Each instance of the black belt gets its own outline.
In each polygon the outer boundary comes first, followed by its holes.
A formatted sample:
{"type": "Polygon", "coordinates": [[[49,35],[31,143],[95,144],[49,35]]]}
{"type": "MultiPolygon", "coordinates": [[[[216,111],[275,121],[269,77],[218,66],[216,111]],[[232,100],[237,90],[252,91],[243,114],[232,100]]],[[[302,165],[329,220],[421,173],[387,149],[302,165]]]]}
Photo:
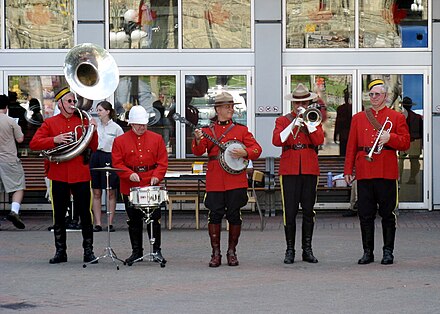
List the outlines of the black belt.
{"type": "MultiPolygon", "coordinates": [[[[367,153],[367,154],[371,152],[372,147],[358,147],[357,151],[363,151],[367,153]]],[[[395,150],[392,148],[387,146],[383,146],[382,150],[395,150]]],[[[377,150],[378,146],[377,145],[375,150],[377,153],[377,150]]]]}
{"type": "Polygon", "coordinates": [[[208,159],[210,161],[214,160],[218,160],[218,156],[209,156],[208,159]]]}
{"type": "Polygon", "coordinates": [[[145,172],[152,170],[156,168],[157,168],[157,164],[153,164],[155,165],[147,166],[139,166],[129,167],[129,168],[138,173],[145,172]]]}
{"type": "Polygon", "coordinates": [[[283,146],[283,151],[285,151],[291,149],[295,150],[308,149],[315,149],[316,147],[315,145],[309,144],[295,144],[291,145],[287,145],[283,146]]]}

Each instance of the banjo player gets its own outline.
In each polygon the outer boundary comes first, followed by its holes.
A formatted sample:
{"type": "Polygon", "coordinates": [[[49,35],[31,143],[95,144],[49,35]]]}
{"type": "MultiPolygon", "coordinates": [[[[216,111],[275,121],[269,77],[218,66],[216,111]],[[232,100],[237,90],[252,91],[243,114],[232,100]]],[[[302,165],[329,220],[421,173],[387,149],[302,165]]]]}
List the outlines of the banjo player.
{"type": "Polygon", "coordinates": [[[215,96],[214,108],[216,114],[209,126],[195,129],[194,133],[195,137],[192,144],[192,152],[197,156],[201,156],[207,152],[208,156],[208,164],[206,178],[206,194],[204,204],[209,209],[208,220],[208,228],[212,250],[211,260],[208,267],[217,267],[221,265],[221,253],[220,246],[221,224],[222,220],[225,215],[229,225],[229,237],[227,255],[228,266],[235,266],[239,265],[236,253],[236,248],[241,231],[242,222],[240,209],[247,204],[248,198],[247,193],[248,183],[245,171],[249,160],[256,160],[263,150],[246,126],[237,123],[232,120],[234,112],[234,101],[232,95],[226,92],[221,92],[215,96]],[[227,147],[228,143],[234,144],[227,147]],[[223,150],[226,145],[227,149],[223,150]]]}

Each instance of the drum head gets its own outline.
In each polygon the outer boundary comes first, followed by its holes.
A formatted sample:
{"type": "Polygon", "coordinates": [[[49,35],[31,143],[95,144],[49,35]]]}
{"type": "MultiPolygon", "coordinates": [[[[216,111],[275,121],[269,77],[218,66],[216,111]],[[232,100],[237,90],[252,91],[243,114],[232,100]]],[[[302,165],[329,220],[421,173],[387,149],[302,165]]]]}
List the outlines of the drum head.
{"type": "Polygon", "coordinates": [[[226,150],[224,153],[224,161],[228,167],[234,171],[239,173],[246,169],[249,161],[241,157],[237,159],[238,158],[233,158],[230,153],[230,151],[236,148],[242,148],[243,146],[242,144],[238,143],[230,143],[232,144],[228,145],[226,150]]]}

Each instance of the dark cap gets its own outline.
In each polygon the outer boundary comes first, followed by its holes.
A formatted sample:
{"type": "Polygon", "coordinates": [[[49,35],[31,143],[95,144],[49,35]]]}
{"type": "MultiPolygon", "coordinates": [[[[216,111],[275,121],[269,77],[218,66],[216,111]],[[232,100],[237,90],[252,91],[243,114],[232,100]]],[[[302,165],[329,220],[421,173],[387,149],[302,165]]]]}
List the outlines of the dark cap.
{"type": "Polygon", "coordinates": [[[381,79],[376,79],[372,81],[368,84],[368,89],[370,90],[375,86],[379,85],[383,85],[385,84],[383,80],[381,79]]]}
{"type": "Polygon", "coordinates": [[[406,96],[407,97],[404,97],[402,101],[402,105],[405,106],[411,107],[411,106],[415,105],[412,101],[412,99],[411,98],[406,96]]]}
{"type": "Polygon", "coordinates": [[[70,93],[70,88],[68,87],[64,87],[62,88],[58,91],[57,92],[55,95],[55,100],[57,101],[59,100],[64,96],[69,93],[70,93]]]}
{"type": "Polygon", "coordinates": [[[0,109],[6,109],[6,108],[9,104],[9,100],[7,96],[3,94],[4,95],[0,95],[0,109]]]}

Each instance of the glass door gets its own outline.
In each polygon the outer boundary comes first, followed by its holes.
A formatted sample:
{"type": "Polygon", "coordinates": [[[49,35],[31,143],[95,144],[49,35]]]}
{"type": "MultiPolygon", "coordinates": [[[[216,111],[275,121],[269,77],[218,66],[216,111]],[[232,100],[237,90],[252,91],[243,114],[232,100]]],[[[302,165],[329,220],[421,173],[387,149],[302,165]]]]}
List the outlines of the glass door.
{"type": "MultiPolygon", "coordinates": [[[[430,71],[428,67],[385,67],[376,70],[369,67],[354,69],[316,69],[312,68],[302,69],[285,69],[286,84],[284,88],[284,94],[289,93],[298,83],[302,83],[319,96],[316,102],[322,113],[322,123],[325,134],[325,142],[319,150],[320,160],[345,156],[345,145],[348,138],[351,116],[369,106],[369,100],[367,86],[372,79],[382,78],[389,87],[388,106],[404,114],[411,129],[411,146],[409,150],[404,152],[398,152],[399,168],[399,189],[399,209],[428,209],[428,198],[431,179],[429,161],[430,151],[429,142],[431,111],[429,76],[430,71]]],[[[323,202],[318,202],[316,207],[331,208],[346,208],[346,204],[336,203],[330,198],[323,202]]],[[[290,112],[290,102],[285,101],[283,108],[283,114],[290,112]]]]}

